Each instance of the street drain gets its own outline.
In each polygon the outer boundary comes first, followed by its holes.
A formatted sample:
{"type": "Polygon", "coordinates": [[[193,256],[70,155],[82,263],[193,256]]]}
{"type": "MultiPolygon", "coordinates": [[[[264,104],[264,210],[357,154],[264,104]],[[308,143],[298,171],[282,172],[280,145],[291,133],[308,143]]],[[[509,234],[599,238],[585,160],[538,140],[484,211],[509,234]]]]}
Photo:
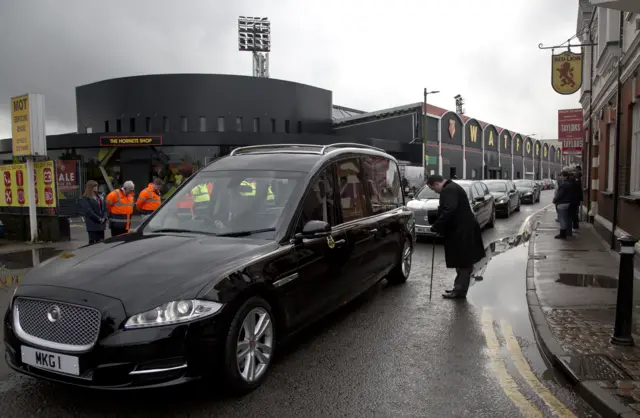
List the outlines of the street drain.
{"type": "Polygon", "coordinates": [[[556,282],[570,286],[579,287],[583,287],[602,288],[613,289],[617,288],[618,279],[607,276],[587,274],[582,274],[560,273],[556,282]]]}
{"type": "Polygon", "coordinates": [[[566,365],[577,380],[609,380],[613,381],[630,379],[628,375],[606,356],[600,355],[583,355],[579,356],[564,356],[559,359],[566,365]]]}

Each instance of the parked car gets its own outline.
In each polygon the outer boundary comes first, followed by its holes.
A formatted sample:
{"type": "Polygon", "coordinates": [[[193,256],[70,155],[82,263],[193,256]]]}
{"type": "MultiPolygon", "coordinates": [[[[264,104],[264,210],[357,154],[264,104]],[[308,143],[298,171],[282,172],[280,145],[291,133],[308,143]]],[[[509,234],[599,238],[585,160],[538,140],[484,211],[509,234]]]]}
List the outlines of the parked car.
{"type": "Polygon", "coordinates": [[[485,183],[481,181],[465,180],[453,180],[464,189],[469,199],[470,204],[475,215],[476,219],[482,228],[492,228],[495,226],[496,214],[496,209],[495,200],[485,183]]]}
{"type": "Polygon", "coordinates": [[[534,203],[539,202],[540,198],[540,191],[533,180],[526,180],[523,179],[519,180],[515,180],[514,183],[516,187],[520,194],[521,203],[534,203]]]}
{"type": "Polygon", "coordinates": [[[509,180],[486,180],[484,181],[495,200],[496,211],[500,215],[508,218],[513,211],[520,212],[520,193],[513,182],[509,180]]]}
{"type": "Polygon", "coordinates": [[[3,323],[7,362],[13,370],[35,377],[87,387],[119,389],[166,386],[206,377],[224,381],[224,387],[244,394],[262,384],[280,342],[287,336],[343,305],[385,277],[391,285],[404,283],[410,275],[415,238],[415,217],[405,206],[397,160],[379,149],[355,144],[336,144],[329,146],[270,145],[235,149],[229,156],[218,159],[190,178],[135,231],[63,254],[37,266],[27,273],[12,298],[3,323]],[[177,204],[194,186],[212,184],[210,200],[185,211],[177,204]]]}
{"type": "Polygon", "coordinates": [[[434,235],[431,231],[431,226],[437,217],[439,204],[439,194],[429,188],[425,184],[418,192],[407,204],[407,207],[414,212],[416,224],[415,231],[417,237],[433,236],[434,235]]]}

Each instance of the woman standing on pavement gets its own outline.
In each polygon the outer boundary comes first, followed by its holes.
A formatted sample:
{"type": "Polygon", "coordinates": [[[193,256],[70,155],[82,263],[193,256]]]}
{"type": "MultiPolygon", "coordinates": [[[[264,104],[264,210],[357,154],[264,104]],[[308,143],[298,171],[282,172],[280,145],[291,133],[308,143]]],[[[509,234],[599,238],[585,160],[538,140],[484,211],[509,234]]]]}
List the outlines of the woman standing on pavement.
{"type": "Polygon", "coordinates": [[[85,193],[79,202],[80,212],[83,215],[89,239],[89,245],[91,245],[104,240],[106,227],[107,215],[106,203],[104,199],[100,194],[98,190],[98,182],[91,180],[86,183],[85,193]]]}
{"type": "Polygon", "coordinates": [[[565,169],[559,175],[560,179],[553,201],[556,207],[557,214],[560,225],[560,233],[554,238],[559,239],[565,239],[570,236],[572,236],[572,218],[570,210],[573,197],[573,187],[569,172],[565,169]]]}

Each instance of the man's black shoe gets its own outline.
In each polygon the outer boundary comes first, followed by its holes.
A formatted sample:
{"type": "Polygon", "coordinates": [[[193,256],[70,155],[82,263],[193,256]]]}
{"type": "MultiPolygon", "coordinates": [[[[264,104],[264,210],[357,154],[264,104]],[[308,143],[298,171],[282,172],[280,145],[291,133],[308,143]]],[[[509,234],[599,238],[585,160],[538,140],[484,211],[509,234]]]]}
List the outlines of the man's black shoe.
{"type": "Polygon", "coordinates": [[[455,290],[451,289],[447,289],[449,290],[445,290],[445,293],[451,293],[455,290]]]}
{"type": "Polygon", "coordinates": [[[473,277],[475,280],[476,281],[483,281],[483,276],[473,276],[473,277]]]}
{"type": "Polygon", "coordinates": [[[443,298],[450,299],[465,299],[467,295],[456,292],[449,292],[451,293],[446,293],[442,295],[443,298]]]}

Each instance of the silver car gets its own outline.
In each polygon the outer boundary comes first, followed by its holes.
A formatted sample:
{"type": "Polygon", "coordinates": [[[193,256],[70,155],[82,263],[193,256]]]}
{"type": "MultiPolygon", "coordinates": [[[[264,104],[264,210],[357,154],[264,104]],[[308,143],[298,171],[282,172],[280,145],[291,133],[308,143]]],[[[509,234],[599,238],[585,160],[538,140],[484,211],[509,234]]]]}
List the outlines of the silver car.
{"type": "Polygon", "coordinates": [[[432,190],[425,185],[416,195],[414,198],[407,203],[407,207],[414,212],[416,221],[415,232],[418,237],[434,236],[434,235],[431,231],[431,225],[438,216],[439,194],[432,190]]]}

